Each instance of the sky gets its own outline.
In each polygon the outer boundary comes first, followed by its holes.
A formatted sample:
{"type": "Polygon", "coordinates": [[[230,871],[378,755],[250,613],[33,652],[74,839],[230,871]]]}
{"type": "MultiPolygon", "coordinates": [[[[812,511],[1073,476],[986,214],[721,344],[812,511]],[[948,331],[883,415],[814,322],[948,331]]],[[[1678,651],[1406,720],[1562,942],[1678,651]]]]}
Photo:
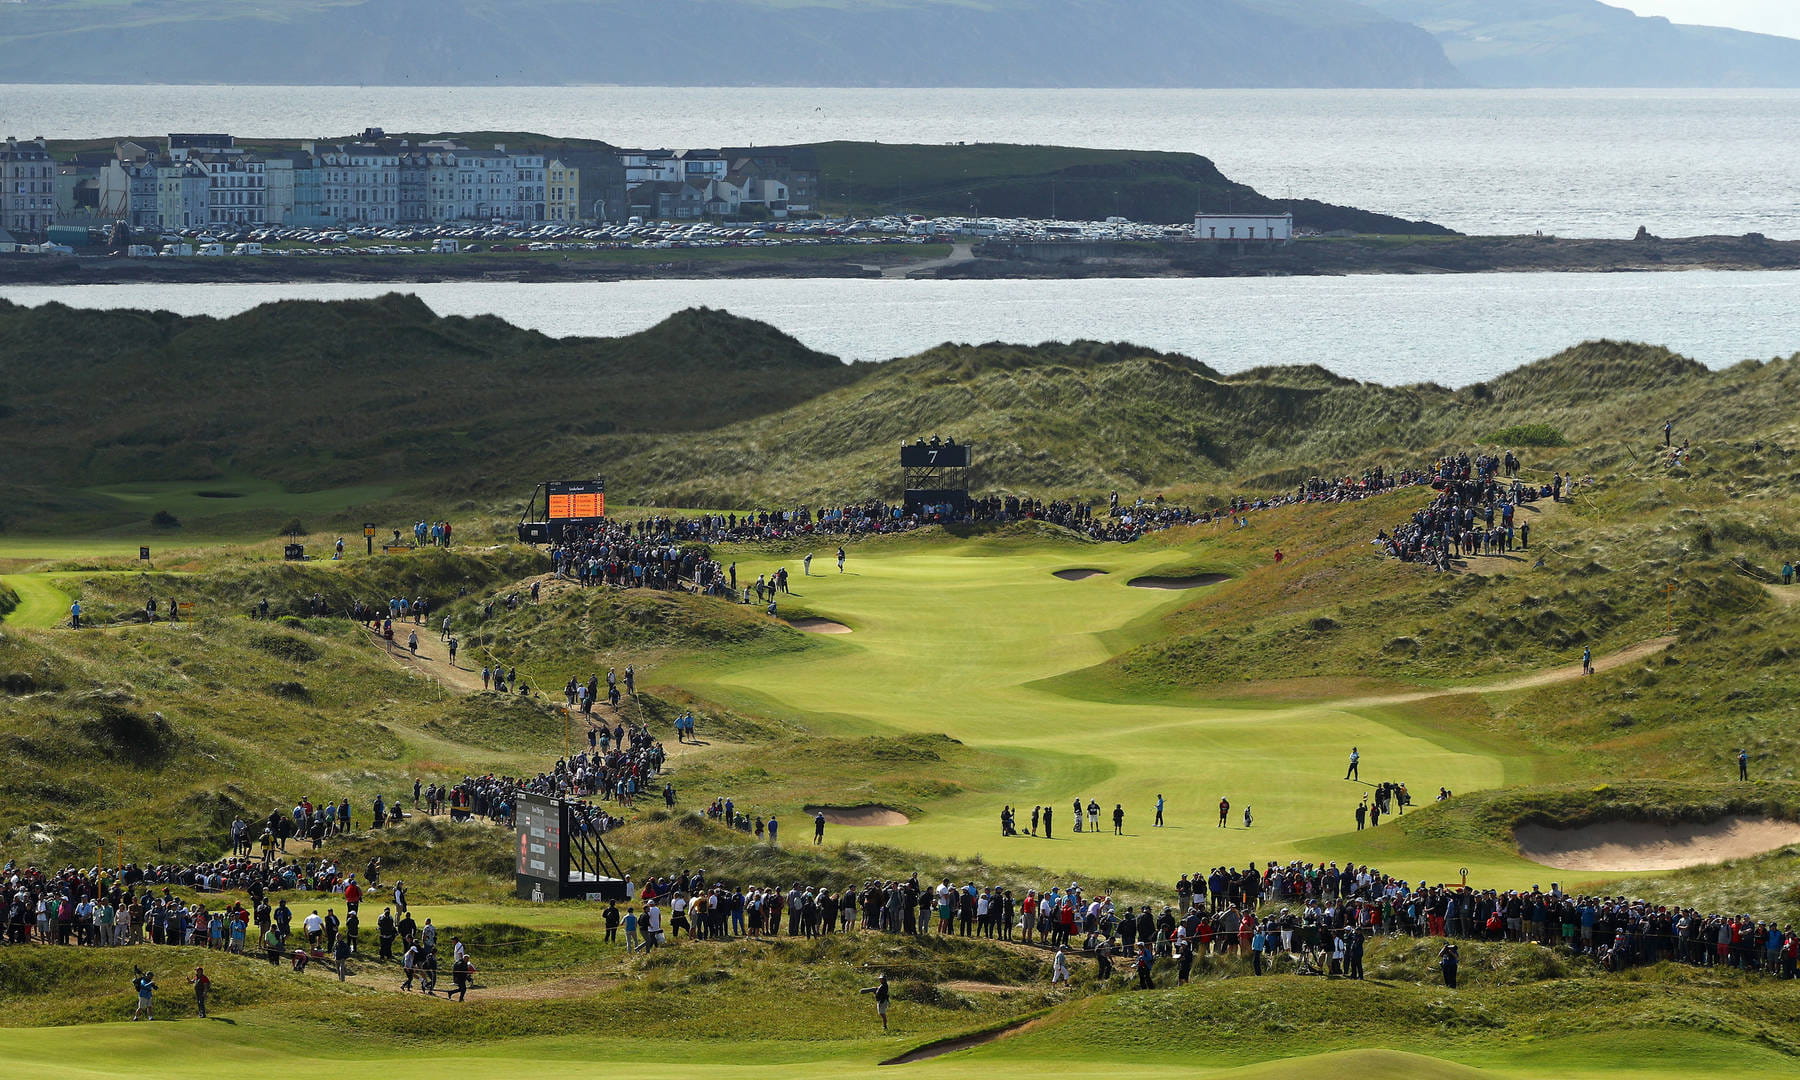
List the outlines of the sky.
{"type": "Polygon", "coordinates": [[[1623,7],[1642,15],[1662,15],[1676,22],[1727,27],[1800,38],[1800,0],[1605,0],[1614,6],[1623,7]]]}

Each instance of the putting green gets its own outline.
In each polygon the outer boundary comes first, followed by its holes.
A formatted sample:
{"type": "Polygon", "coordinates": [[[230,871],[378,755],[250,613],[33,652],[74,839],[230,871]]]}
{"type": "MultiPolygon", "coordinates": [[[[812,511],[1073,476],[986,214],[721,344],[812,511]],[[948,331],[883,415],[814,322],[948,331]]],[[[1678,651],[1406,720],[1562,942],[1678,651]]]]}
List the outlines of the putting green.
{"type": "Polygon", "coordinates": [[[309,492],[288,492],[276,483],[244,477],[233,477],[204,481],[148,481],[86,488],[85,492],[112,500],[122,509],[141,511],[145,516],[165,509],[183,520],[255,511],[301,515],[340,512],[355,506],[387,498],[396,489],[391,485],[355,485],[309,492]]]}
{"type": "Polygon", "coordinates": [[[313,525],[347,533],[370,516],[360,508],[389,498],[396,489],[390,485],[360,485],[293,493],[272,482],[237,476],[212,480],[150,481],[81,488],[71,493],[84,497],[83,519],[89,523],[79,534],[19,533],[0,535],[0,559],[27,560],[105,558],[136,559],[138,545],[149,545],[155,554],[235,543],[269,541],[284,516],[296,516],[313,525]],[[151,515],[166,510],[183,523],[177,528],[157,528],[150,523],[151,515]]]}
{"type": "MultiPolygon", "coordinates": [[[[1054,867],[1102,882],[1111,875],[1172,880],[1181,873],[1271,859],[1370,859],[1415,879],[1452,880],[1463,865],[1485,882],[1528,883],[1544,876],[1542,867],[1489,852],[1394,850],[1374,833],[1355,834],[1354,808],[1377,781],[1403,781],[1422,803],[1442,786],[1458,792],[1493,787],[1530,770],[1530,761],[1405,718],[1398,710],[1312,705],[1261,707],[1072,699],[1035,684],[1094,665],[1154,635],[1159,618],[1193,593],[1130,587],[1132,577],[1194,570],[1179,552],[1145,546],[1094,550],[1038,546],[998,550],[986,543],[939,544],[858,551],[842,576],[821,556],[824,571],[802,578],[797,560],[789,565],[795,596],[782,602],[850,625],[855,633],[818,640],[800,657],[732,664],[681,663],[657,677],[729,703],[799,719],[812,729],[840,735],[940,732],[1012,759],[987,787],[932,803],[909,824],[880,830],[879,841],[937,856],[967,856],[1054,867]],[[1006,803],[1028,824],[1035,804],[1054,809],[1054,839],[1002,838],[997,817],[1006,803]],[[1101,804],[1100,834],[1072,832],[1074,799],[1101,804]],[[1076,582],[1057,578],[1054,571],[1077,567],[1109,571],[1076,582]],[[1361,751],[1361,782],[1343,780],[1351,746],[1361,751]],[[1112,836],[1111,812],[1116,804],[1126,810],[1125,837],[1112,836]],[[1152,828],[1156,794],[1165,796],[1167,828],[1152,828]],[[1232,804],[1224,828],[1217,827],[1220,798],[1232,804]],[[1253,807],[1254,824],[1246,829],[1241,811],[1253,807]]],[[[1257,588],[1257,581],[1233,581],[1212,588],[1257,588]]],[[[1185,557],[1201,563],[1204,547],[1185,557]]]]}

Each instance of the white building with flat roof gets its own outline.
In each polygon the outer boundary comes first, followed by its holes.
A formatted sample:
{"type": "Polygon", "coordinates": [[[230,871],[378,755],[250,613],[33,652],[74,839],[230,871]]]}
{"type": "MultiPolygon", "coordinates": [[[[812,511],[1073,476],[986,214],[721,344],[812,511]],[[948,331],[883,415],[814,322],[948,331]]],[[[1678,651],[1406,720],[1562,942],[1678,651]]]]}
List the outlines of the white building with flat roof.
{"type": "Polygon", "coordinates": [[[1293,217],[1291,213],[1275,215],[1227,214],[1201,213],[1195,216],[1194,235],[1196,239],[1210,241],[1253,241],[1267,243],[1285,243],[1291,241],[1293,234],[1293,217]]]}

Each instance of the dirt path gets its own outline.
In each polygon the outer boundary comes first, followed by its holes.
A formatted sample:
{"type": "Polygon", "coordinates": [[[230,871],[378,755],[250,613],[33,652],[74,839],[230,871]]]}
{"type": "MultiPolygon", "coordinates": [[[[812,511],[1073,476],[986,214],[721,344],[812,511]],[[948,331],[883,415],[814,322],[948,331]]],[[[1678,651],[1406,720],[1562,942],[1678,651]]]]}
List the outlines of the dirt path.
{"type": "Polygon", "coordinates": [[[384,650],[397,665],[435,681],[452,691],[461,694],[471,694],[483,690],[479,668],[468,667],[460,655],[455,666],[450,664],[446,645],[432,628],[410,624],[396,624],[394,643],[387,643],[373,630],[365,629],[376,646],[384,650]],[[419,635],[418,654],[412,654],[406,646],[406,634],[417,631],[419,635]]]}
{"type": "MultiPolygon", "coordinates": [[[[1534,563],[1543,553],[1538,549],[1516,549],[1505,554],[1466,556],[1455,560],[1466,573],[1486,575],[1524,568],[1534,563]]],[[[1544,539],[1538,531],[1542,520],[1569,504],[1565,501],[1552,502],[1540,499],[1534,503],[1520,503],[1514,525],[1530,524],[1538,535],[1541,549],[1544,539]]]]}
{"type": "MultiPolygon", "coordinates": [[[[479,666],[467,666],[459,655],[458,666],[450,666],[446,644],[440,640],[437,631],[405,624],[395,626],[396,640],[391,647],[373,631],[364,627],[373,645],[385,652],[393,663],[408,671],[436,681],[447,690],[462,696],[483,691],[479,666]],[[406,633],[412,630],[420,631],[418,656],[413,655],[405,645],[406,633]]],[[[714,736],[702,738],[692,742],[664,741],[669,760],[669,772],[674,773],[678,763],[687,758],[737,744],[714,736]]],[[[591,718],[564,706],[559,697],[546,699],[564,709],[582,726],[577,728],[578,734],[590,720],[602,722],[610,726],[618,722],[618,711],[604,701],[596,702],[591,718]]],[[[429,738],[428,734],[420,732],[420,738],[429,738]]]]}
{"type": "Polygon", "coordinates": [[[624,979],[603,975],[554,976],[547,978],[533,978],[531,972],[511,973],[522,980],[508,983],[509,972],[502,970],[487,973],[488,977],[500,980],[499,985],[479,986],[476,995],[482,999],[507,1000],[548,1000],[591,995],[624,984],[624,979]]]}
{"type": "Polygon", "coordinates": [[[1008,984],[1002,984],[971,980],[950,980],[939,984],[943,987],[960,992],[998,994],[1029,991],[1030,987],[1008,984]]]}
{"type": "Polygon", "coordinates": [[[972,243],[966,242],[953,243],[951,253],[943,258],[912,263],[904,263],[882,269],[882,277],[888,279],[904,279],[920,273],[933,273],[938,269],[973,260],[972,243]]]}
{"type": "MultiPolygon", "coordinates": [[[[623,980],[614,976],[598,974],[570,975],[529,971],[510,972],[503,968],[483,972],[479,965],[469,993],[470,1000],[548,1000],[590,995],[622,984],[623,980]]],[[[344,983],[373,990],[401,993],[405,975],[399,963],[374,960],[371,954],[352,960],[344,983]]],[[[444,992],[455,985],[447,967],[440,967],[435,994],[425,994],[417,989],[411,992],[422,998],[447,1002],[451,1000],[444,992]]],[[[336,969],[329,960],[314,959],[310,962],[303,977],[314,977],[329,981],[337,981],[336,969]]],[[[291,964],[290,950],[284,954],[283,965],[291,964]]]]}
{"type": "Polygon", "coordinates": [[[1792,607],[1800,598],[1800,586],[1786,586],[1770,583],[1760,583],[1762,588],[1767,592],[1781,605],[1785,607],[1792,607]]]}
{"type": "MultiPolygon", "coordinates": [[[[483,691],[480,667],[468,665],[460,653],[456,666],[450,665],[446,643],[440,639],[438,631],[409,624],[395,626],[395,640],[390,646],[372,630],[367,631],[372,641],[400,667],[432,679],[455,693],[466,695],[483,691]],[[418,654],[414,655],[406,646],[406,634],[415,630],[419,632],[418,654]]],[[[604,702],[596,702],[593,716],[610,724],[616,719],[616,710],[604,702]]],[[[546,698],[554,704],[562,705],[556,698],[546,698]]]]}
{"type": "MultiPolygon", "coordinates": [[[[1334,707],[1359,708],[1411,703],[1444,696],[1473,693],[1505,693],[1573,681],[1583,676],[1578,662],[1492,683],[1468,684],[1395,694],[1343,700],[1331,703],[1334,707]]],[[[1612,654],[1595,658],[1592,665],[1597,673],[1639,661],[1664,650],[1677,640],[1673,634],[1636,643],[1612,654]]]]}

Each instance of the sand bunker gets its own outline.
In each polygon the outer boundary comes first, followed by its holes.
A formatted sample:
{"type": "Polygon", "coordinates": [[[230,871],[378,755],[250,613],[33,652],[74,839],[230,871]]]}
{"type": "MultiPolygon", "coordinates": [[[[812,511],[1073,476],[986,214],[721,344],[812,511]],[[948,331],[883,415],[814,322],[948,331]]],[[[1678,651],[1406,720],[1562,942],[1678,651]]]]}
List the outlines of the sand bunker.
{"type": "Polygon", "coordinates": [[[909,1064],[934,1058],[958,1051],[990,1043],[1035,1029],[1045,1022],[1045,1017],[1036,1017],[1015,1020],[988,1031],[933,1041],[903,1054],[883,1060],[878,1064],[885,1066],[909,1064]]]}
{"type": "Polygon", "coordinates": [[[794,628],[804,632],[826,634],[847,634],[852,632],[851,628],[839,622],[821,618],[808,618],[791,619],[788,624],[794,628]]]}
{"type": "Polygon", "coordinates": [[[1089,568],[1082,568],[1078,569],[1066,569],[1053,572],[1053,576],[1066,581],[1078,581],[1097,576],[1105,575],[1107,571],[1089,568]]]}
{"type": "Polygon", "coordinates": [[[1176,590],[1197,588],[1217,584],[1228,580],[1228,575],[1220,574],[1204,574],[1182,577],[1146,576],[1131,579],[1127,584],[1132,587],[1153,589],[1176,590]]]}
{"type": "Polygon", "coordinates": [[[1575,870],[1618,871],[1669,870],[1755,855],[1800,842],[1800,823],[1764,818],[1729,817],[1706,823],[1659,824],[1617,821],[1564,830],[1529,824],[1514,830],[1521,856],[1552,867],[1575,870]]]}
{"type": "Polygon", "coordinates": [[[823,806],[807,806],[804,811],[809,817],[822,812],[828,824],[857,827],[873,826],[874,827],[907,825],[910,819],[904,814],[889,807],[872,804],[845,807],[823,806]]]}

